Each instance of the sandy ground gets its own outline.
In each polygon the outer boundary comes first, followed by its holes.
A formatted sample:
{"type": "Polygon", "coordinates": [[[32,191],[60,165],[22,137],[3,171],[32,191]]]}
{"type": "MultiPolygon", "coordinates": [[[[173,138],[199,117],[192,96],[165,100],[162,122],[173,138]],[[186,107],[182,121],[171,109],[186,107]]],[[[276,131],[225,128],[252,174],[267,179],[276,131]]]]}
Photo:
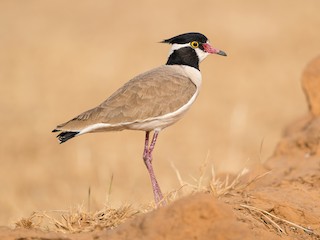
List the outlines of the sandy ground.
{"type": "MultiPolygon", "coordinates": [[[[169,192],[180,187],[171,163],[175,165],[185,179],[192,181],[192,176],[198,176],[201,164],[207,159],[215,168],[217,172],[237,172],[243,168],[265,161],[272,153],[285,126],[307,112],[307,105],[300,86],[301,73],[308,61],[319,53],[320,29],[319,1],[277,1],[259,2],[248,0],[227,2],[209,1],[195,2],[189,1],[169,1],[130,3],[106,1],[45,1],[0,1],[0,106],[1,112],[0,165],[0,225],[11,225],[20,218],[29,215],[34,211],[64,209],[79,204],[87,204],[88,191],[91,187],[91,209],[99,209],[108,201],[113,207],[127,202],[137,206],[152,201],[152,194],[148,176],[141,159],[144,132],[126,132],[86,135],[60,146],[50,132],[56,125],[101,102],[122,84],[135,75],[165,62],[168,52],[168,46],[156,42],[183,32],[196,31],[204,33],[211,41],[214,46],[228,52],[228,57],[211,56],[201,66],[204,84],[197,102],[183,120],[161,133],[155,152],[155,169],[164,192],[169,192]],[[111,195],[106,197],[112,177],[113,176],[111,195]]],[[[318,186],[319,182],[308,175],[309,186],[318,186]]],[[[283,162],[282,172],[286,171],[288,162],[283,162]]],[[[293,157],[292,163],[299,163],[300,158],[293,157]]],[[[318,160],[309,160],[319,168],[318,160]]],[[[281,154],[288,154],[285,150],[279,150],[281,154]]],[[[289,181],[281,176],[282,181],[289,181]]]]}

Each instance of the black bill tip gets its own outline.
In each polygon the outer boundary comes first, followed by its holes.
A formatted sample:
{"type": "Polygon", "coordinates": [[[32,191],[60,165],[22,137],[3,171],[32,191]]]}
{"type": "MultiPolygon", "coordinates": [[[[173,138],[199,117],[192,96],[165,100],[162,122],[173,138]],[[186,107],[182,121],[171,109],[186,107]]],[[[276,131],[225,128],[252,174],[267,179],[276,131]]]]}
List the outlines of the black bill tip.
{"type": "Polygon", "coordinates": [[[227,56],[227,55],[224,51],[220,50],[215,54],[217,54],[223,56],[227,56]]]}

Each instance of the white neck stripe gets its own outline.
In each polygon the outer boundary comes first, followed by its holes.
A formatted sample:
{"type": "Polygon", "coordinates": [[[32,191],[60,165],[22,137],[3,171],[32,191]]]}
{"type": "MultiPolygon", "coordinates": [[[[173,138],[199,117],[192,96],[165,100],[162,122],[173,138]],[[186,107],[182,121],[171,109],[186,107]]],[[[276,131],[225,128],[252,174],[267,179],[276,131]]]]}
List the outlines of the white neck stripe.
{"type": "Polygon", "coordinates": [[[188,43],[182,44],[178,44],[174,43],[176,44],[172,44],[171,48],[169,52],[169,56],[176,50],[181,48],[190,46],[190,44],[188,43]]]}

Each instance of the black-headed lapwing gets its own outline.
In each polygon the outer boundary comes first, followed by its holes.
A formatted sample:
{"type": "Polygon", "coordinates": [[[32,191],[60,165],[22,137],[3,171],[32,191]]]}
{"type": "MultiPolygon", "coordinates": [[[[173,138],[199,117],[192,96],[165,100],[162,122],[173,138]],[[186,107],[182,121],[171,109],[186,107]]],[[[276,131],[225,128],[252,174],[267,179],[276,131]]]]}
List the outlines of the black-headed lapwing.
{"type": "Polygon", "coordinates": [[[226,57],[226,53],[211,46],[206,36],[200,33],[190,32],[167,39],[161,42],[171,44],[168,60],[166,64],[141,74],[135,77],[126,83],[98,106],[82,113],[71,120],[57,126],[52,132],[60,132],[57,137],[61,143],[65,142],[73,137],[92,132],[117,131],[128,129],[129,130],[141,130],[146,132],[143,159],[150,175],[155,201],[157,205],[164,204],[163,197],[152,167],[152,154],[158,135],[160,131],[178,121],[190,107],[195,100],[200,90],[202,78],[199,68],[199,63],[205,59],[209,54],[218,54],[226,57]],[[154,131],[152,140],[149,143],[149,132],[154,131]]]}

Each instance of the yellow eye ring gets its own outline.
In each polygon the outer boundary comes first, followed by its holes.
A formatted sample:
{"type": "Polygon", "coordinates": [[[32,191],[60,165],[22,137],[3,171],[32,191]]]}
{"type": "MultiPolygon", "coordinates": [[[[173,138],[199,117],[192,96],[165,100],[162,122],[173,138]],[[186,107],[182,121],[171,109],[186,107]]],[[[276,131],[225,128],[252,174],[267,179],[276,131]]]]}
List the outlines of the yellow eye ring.
{"type": "Polygon", "coordinates": [[[192,41],[190,44],[192,48],[198,48],[199,47],[199,43],[196,41],[192,41]]]}

